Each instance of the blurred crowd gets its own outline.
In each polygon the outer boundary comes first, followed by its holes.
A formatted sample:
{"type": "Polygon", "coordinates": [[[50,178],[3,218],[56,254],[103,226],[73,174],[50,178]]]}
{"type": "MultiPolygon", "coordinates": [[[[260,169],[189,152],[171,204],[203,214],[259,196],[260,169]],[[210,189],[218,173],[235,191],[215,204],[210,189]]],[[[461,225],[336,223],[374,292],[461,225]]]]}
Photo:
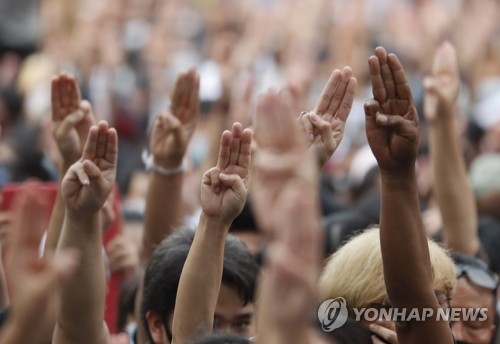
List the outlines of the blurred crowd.
{"type": "MultiPolygon", "coordinates": [[[[448,244],[449,249],[483,259],[492,274],[500,271],[500,76],[500,2],[496,0],[109,0],[0,0],[0,188],[27,181],[62,182],[65,159],[55,136],[54,86],[76,79],[79,99],[89,100],[96,123],[103,120],[116,130],[118,141],[116,180],[119,208],[107,204],[106,220],[109,224],[118,218],[120,234],[104,246],[107,272],[120,274],[120,306],[115,332],[135,333],[136,297],[153,250],[146,243],[160,244],[163,235],[152,238],[142,232],[148,224],[148,199],[161,200],[162,188],[153,198],[151,179],[154,151],[154,128],[164,113],[176,109],[175,94],[181,78],[193,90],[199,74],[199,118],[179,171],[175,171],[176,166],[167,166],[167,173],[183,172],[181,200],[164,199],[163,208],[177,201],[183,219],[179,225],[196,229],[205,210],[199,191],[204,182],[203,174],[217,162],[222,133],[228,129],[235,138],[234,122],[239,122],[242,128],[254,127],[258,104],[267,89],[281,90],[288,95],[291,110],[297,118],[304,111],[316,110],[323,89],[336,67],[344,78],[356,77],[357,89],[351,102],[341,144],[322,160],[318,188],[322,232],[325,238],[321,254],[325,259],[356,233],[380,222],[380,163],[370,148],[365,131],[365,101],[371,97],[374,78],[367,59],[379,45],[396,54],[403,65],[420,121],[418,150],[415,164],[417,188],[423,226],[428,237],[448,244]],[[432,117],[423,101],[432,87],[424,82],[425,77],[436,71],[435,53],[444,41],[449,41],[456,51],[460,89],[455,106],[454,129],[458,140],[461,159],[459,164],[448,170],[432,157],[434,147],[450,142],[432,136],[432,117]],[[446,226],[455,213],[474,213],[473,230],[455,241],[446,226]],[[441,191],[436,185],[463,165],[467,180],[465,189],[441,191]],[[462,208],[442,211],[446,196],[472,200],[462,208]]],[[[229,232],[240,237],[260,264],[265,260],[269,238],[263,234],[262,221],[255,218],[256,197],[247,200],[240,216],[236,216],[229,232]]],[[[12,218],[6,210],[0,213],[0,242],[9,242],[12,218]]]]}

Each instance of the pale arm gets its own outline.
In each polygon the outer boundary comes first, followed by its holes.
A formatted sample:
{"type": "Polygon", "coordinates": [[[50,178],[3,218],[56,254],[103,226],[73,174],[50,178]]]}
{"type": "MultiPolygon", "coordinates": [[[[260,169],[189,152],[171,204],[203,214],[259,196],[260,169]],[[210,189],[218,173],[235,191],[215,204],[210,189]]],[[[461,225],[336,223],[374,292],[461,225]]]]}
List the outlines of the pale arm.
{"type": "Polygon", "coordinates": [[[173,326],[173,344],[185,344],[212,331],[214,315],[222,279],[225,240],[230,226],[235,217],[241,213],[245,203],[247,192],[245,181],[248,176],[251,152],[251,130],[242,130],[240,123],[234,123],[231,132],[225,131],[222,136],[217,166],[207,171],[203,177],[201,192],[202,213],[197,231],[181,275],[175,308],[173,326]]]}
{"type": "Polygon", "coordinates": [[[433,165],[435,181],[434,188],[437,200],[443,221],[445,243],[450,250],[474,256],[478,253],[480,244],[477,231],[478,222],[475,199],[468,178],[457,129],[457,111],[456,106],[460,84],[458,65],[455,51],[451,43],[445,43],[438,48],[434,59],[433,74],[425,80],[426,94],[424,110],[428,119],[430,136],[431,160],[433,165]]]}

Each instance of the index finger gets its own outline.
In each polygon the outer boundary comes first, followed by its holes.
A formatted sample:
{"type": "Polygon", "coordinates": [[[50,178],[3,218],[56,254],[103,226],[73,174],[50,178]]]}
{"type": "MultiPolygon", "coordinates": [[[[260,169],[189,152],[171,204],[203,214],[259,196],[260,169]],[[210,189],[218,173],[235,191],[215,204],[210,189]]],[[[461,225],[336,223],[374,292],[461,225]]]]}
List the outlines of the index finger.
{"type": "Polygon", "coordinates": [[[59,87],[60,80],[60,76],[57,75],[52,78],[51,85],[51,97],[52,117],[52,121],[56,122],[62,120],[62,116],[59,110],[59,109],[61,105],[61,95],[59,87]]]}
{"type": "Polygon", "coordinates": [[[341,70],[335,69],[330,76],[324,88],[323,89],[318,102],[314,110],[318,115],[324,114],[327,110],[332,100],[336,88],[341,76],[341,70]]]}
{"type": "Polygon", "coordinates": [[[68,78],[69,97],[70,105],[71,107],[75,109],[79,108],[81,102],[81,98],[80,91],[76,78],[72,75],[71,74],[68,78]]]}
{"type": "Polygon", "coordinates": [[[224,169],[229,163],[230,156],[230,152],[232,137],[232,133],[227,130],[222,133],[220,144],[219,155],[218,159],[217,166],[220,170],[224,169]]]}
{"type": "Polygon", "coordinates": [[[196,117],[198,114],[200,101],[199,100],[199,95],[200,79],[198,73],[195,72],[193,82],[191,88],[189,103],[189,111],[191,116],[196,117]]]}
{"type": "Polygon", "coordinates": [[[248,169],[250,167],[251,155],[252,132],[249,128],[243,130],[243,132],[241,136],[240,148],[238,160],[238,165],[240,166],[248,169]]]}
{"type": "Polygon", "coordinates": [[[399,60],[396,55],[391,53],[388,57],[388,63],[393,75],[396,89],[396,94],[399,99],[409,100],[412,101],[412,92],[405,73],[403,68],[399,60]]]}
{"type": "Polygon", "coordinates": [[[376,100],[380,103],[386,102],[387,98],[387,94],[381,72],[380,64],[379,60],[377,56],[372,55],[368,61],[371,81],[372,87],[372,92],[375,100],[376,100]]]}

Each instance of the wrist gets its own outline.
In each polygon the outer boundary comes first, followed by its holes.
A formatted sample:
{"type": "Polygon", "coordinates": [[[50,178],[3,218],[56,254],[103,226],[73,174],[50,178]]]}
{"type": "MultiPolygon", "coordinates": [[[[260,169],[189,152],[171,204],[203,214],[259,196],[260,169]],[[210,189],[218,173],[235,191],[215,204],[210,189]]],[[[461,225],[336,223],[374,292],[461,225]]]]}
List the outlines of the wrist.
{"type": "Polygon", "coordinates": [[[202,212],[200,216],[200,220],[199,221],[200,227],[213,228],[213,230],[218,230],[226,232],[228,231],[231,225],[232,221],[227,220],[222,218],[218,216],[215,216],[209,215],[204,212],[202,212]]]}
{"type": "Polygon", "coordinates": [[[386,171],[380,170],[381,179],[381,183],[388,186],[395,187],[407,185],[411,185],[416,183],[416,174],[414,166],[413,168],[400,169],[396,171],[386,171]]]}
{"type": "Polygon", "coordinates": [[[142,154],[142,159],[145,166],[147,170],[152,170],[161,175],[166,176],[177,175],[183,173],[185,169],[185,162],[182,156],[175,158],[159,158],[155,156],[148,153],[145,149],[142,154]]]}
{"type": "Polygon", "coordinates": [[[66,206],[66,215],[69,220],[74,221],[89,223],[98,219],[100,214],[100,210],[95,211],[93,210],[80,210],[71,208],[66,206]]]}

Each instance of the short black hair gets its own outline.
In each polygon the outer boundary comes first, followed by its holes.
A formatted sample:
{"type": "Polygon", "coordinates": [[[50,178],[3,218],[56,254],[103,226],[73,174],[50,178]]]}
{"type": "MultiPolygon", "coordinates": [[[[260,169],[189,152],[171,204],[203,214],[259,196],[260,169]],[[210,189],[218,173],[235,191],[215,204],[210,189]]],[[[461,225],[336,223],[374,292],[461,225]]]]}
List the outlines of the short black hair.
{"type": "Polygon", "coordinates": [[[198,338],[189,344],[250,344],[249,339],[237,335],[225,333],[211,333],[211,334],[198,338]]]}
{"type": "MultiPolygon", "coordinates": [[[[146,317],[147,311],[153,311],[161,315],[167,334],[171,338],[172,334],[168,332],[167,321],[170,314],[174,311],[176,296],[182,270],[194,238],[195,231],[185,228],[177,231],[164,240],[155,250],[150,260],[145,273],[141,313],[142,320],[150,340],[152,340],[146,317]]],[[[236,237],[228,235],[225,242],[222,283],[236,290],[244,305],[254,301],[256,285],[259,268],[254,258],[243,243],[236,237]]]]}

